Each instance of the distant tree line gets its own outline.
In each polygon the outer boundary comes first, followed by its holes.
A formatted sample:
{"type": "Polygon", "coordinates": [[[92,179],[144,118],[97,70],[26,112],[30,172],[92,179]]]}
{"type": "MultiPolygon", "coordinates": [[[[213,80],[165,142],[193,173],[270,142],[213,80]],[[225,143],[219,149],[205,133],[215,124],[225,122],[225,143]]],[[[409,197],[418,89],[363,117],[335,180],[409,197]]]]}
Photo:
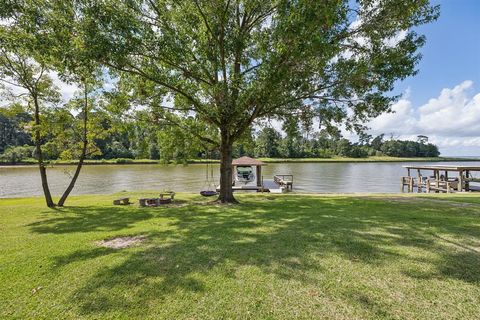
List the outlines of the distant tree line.
{"type": "Polygon", "coordinates": [[[24,111],[22,107],[18,105],[14,105],[9,108],[0,108],[0,153],[3,153],[9,147],[13,147],[27,145],[32,145],[31,135],[24,129],[25,125],[33,120],[32,116],[28,112],[24,111]]]}
{"type": "MultiPolygon", "coordinates": [[[[246,155],[256,157],[285,158],[327,158],[337,156],[357,158],[372,156],[415,157],[437,157],[440,153],[436,145],[428,143],[428,137],[420,135],[416,141],[407,141],[390,138],[386,140],[383,134],[378,136],[362,135],[358,142],[352,142],[342,136],[339,130],[321,130],[316,132],[300,127],[286,124],[283,128],[283,135],[271,126],[264,126],[247,134],[235,144],[233,152],[235,157],[246,155]]],[[[219,158],[218,151],[208,151],[201,141],[174,126],[159,127],[142,118],[149,117],[144,111],[139,111],[130,119],[118,119],[107,112],[97,111],[94,115],[97,133],[95,136],[93,146],[88,155],[88,159],[148,159],[183,162],[189,159],[208,158],[219,158]]],[[[0,108],[0,159],[4,162],[19,162],[28,158],[35,158],[33,142],[31,138],[32,115],[18,104],[0,108]]],[[[67,147],[66,140],[74,138],[74,132],[70,135],[65,134],[65,128],[69,128],[79,115],[65,114],[65,111],[53,110],[48,118],[49,132],[44,139],[44,156],[45,160],[68,159],[75,159],[76,155],[67,147]],[[63,131],[63,135],[58,135],[58,131],[63,131]]]]}
{"type": "Polygon", "coordinates": [[[255,138],[255,145],[253,155],[257,157],[288,158],[327,158],[336,156],[358,158],[373,156],[412,157],[437,157],[441,154],[438,149],[434,144],[428,143],[428,138],[420,135],[417,141],[401,140],[391,138],[386,140],[383,133],[375,138],[369,135],[365,135],[361,136],[359,142],[354,143],[343,137],[339,131],[331,132],[325,130],[321,130],[306,137],[300,133],[294,135],[288,134],[282,136],[278,131],[273,128],[263,128],[255,138]]]}

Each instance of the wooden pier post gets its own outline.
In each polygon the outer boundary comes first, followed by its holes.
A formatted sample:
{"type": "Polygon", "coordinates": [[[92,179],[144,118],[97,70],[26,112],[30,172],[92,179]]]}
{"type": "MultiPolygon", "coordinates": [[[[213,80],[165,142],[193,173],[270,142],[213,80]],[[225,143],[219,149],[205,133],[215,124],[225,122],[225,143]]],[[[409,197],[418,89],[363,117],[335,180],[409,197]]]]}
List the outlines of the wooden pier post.
{"type": "Polygon", "coordinates": [[[460,193],[463,189],[463,172],[461,169],[459,172],[458,183],[457,189],[460,193]]]}
{"type": "Polygon", "coordinates": [[[262,187],[262,181],[261,176],[262,178],[261,171],[261,166],[256,166],[256,170],[257,184],[258,187],[262,187]]]}
{"type": "Polygon", "coordinates": [[[465,184],[465,191],[468,191],[466,192],[470,191],[470,187],[469,180],[470,172],[471,171],[467,170],[465,172],[465,179],[466,177],[465,184]]]}
{"type": "Polygon", "coordinates": [[[421,171],[419,168],[417,171],[418,178],[417,185],[417,192],[422,192],[423,185],[422,174],[421,176],[421,171]]]}

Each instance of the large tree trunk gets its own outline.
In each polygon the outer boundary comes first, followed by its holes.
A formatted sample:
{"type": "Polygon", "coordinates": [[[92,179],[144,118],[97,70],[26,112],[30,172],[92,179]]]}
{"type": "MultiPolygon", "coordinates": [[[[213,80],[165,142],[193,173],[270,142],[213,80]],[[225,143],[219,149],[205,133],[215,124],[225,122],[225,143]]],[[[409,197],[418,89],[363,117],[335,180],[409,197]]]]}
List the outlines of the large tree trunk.
{"type": "Polygon", "coordinates": [[[233,195],[232,182],[233,182],[232,161],[232,149],[233,141],[229,138],[229,134],[225,130],[221,130],[221,143],[220,150],[221,154],[220,173],[220,192],[219,196],[218,201],[222,203],[237,203],[237,202],[233,195]]]}
{"type": "Polygon", "coordinates": [[[46,170],[45,165],[43,159],[43,155],[41,147],[40,121],[40,113],[39,109],[38,98],[35,96],[33,97],[35,109],[35,147],[37,159],[39,167],[40,174],[43,191],[47,206],[51,208],[55,206],[49,189],[46,170]]]}
{"type": "Polygon", "coordinates": [[[58,206],[63,206],[66,200],[73,189],[77,180],[86,157],[88,143],[87,134],[88,112],[88,96],[87,85],[85,85],[84,97],[83,124],[83,136],[82,138],[83,142],[81,154],[77,165],[76,170],[67,188],[61,197],[58,203],[58,206]]]}

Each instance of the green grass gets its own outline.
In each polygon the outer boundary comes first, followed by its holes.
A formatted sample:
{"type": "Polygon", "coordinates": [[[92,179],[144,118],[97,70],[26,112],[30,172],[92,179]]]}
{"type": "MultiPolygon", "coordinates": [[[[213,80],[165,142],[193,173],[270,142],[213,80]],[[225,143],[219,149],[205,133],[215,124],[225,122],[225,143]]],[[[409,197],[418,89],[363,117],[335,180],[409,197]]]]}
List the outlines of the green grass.
{"type": "MultiPolygon", "coordinates": [[[[449,197],[312,195],[237,195],[242,204],[233,206],[207,205],[200,196],[179,194],[176,208],[139,208],[136,204],[125,207],[110,205],[118,195],[73,197],[66,208],[52,210],[45,208],[42,199],[0,199],[0,318],[33,319],[114,319],[323,319],[477,319],[480,312],[480,202],[479,197],[453,196],[449,197]],[[117,250],[98,247],[96,241],[124,235],[147,235],[147,241],[135,247],[117,250]]],[[[133,199],[141,195],[131,193],[133,199]]]]}

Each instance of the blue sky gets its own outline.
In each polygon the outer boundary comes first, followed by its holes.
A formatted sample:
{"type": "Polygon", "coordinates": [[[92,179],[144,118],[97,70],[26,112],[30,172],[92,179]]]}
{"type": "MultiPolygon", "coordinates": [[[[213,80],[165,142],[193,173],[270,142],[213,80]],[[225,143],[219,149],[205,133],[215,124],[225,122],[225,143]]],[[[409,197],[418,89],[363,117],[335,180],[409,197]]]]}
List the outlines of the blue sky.
{"type": "Polygon", "coordinates": [[[431,3],[441,5],[441,15],[436,22],[419,27],[416,31],[427,36],[427,43],[421,50],[423,58],[419,65],[419,74],[400,83],[397,88],[403,91],[410,87],[410,100],[416,105],[424,104],[431,98],[437,96],[442,88],[451,88],[465,80],[473,80],[476,89],[480,88],[480,0],[438,0],[431,3]]]}
{"type": "Polygon", "coordinates": [[[433,0],[432,3],[441,5],[441,13],[438,21],[417,28],[417,32],[427,37],[427,43],[421,50],[423,57],[418,67],[419,73],[415,76],[398,83],[394,92],[404,93],[404,97],[394,105],[395,114],[382,115],[371,123],[373,134],[383,133],[401,138],[413,138],[419,134],[424,134],[430,137],[432,142],[438,145],[443,155],[480,155],[480,0],[433,0]]]}

